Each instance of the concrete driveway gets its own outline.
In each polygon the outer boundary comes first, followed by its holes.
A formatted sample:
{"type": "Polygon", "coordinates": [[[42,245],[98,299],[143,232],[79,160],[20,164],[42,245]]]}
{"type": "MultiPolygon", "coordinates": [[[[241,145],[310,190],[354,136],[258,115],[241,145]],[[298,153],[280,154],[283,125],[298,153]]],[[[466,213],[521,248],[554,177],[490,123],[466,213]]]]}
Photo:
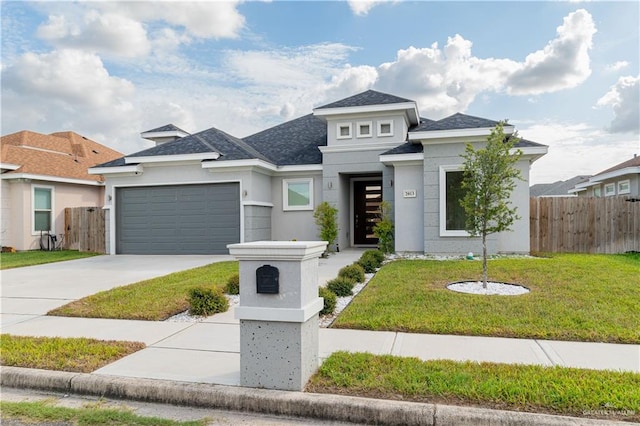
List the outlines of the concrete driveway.
{"type": "Polygon", "coordinates": [[[50,310],[72,301],[98,292],[148,279],[221,261],[235,260],[230,256],[194,255],[177,256],[157,255],[105,255],[88,258],[0,271],[1,287],[0,315],[43,315],[50,310]]]}

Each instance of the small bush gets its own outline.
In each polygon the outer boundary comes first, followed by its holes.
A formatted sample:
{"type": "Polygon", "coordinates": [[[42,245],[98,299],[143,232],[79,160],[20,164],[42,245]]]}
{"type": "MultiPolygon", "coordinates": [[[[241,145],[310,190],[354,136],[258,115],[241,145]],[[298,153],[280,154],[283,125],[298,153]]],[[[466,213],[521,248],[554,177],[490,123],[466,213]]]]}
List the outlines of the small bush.
{"type": "Polygon", "coordinates": [[[197,287],[189,290],[189,310],[191,315],[200,316],[208,316],[213,314],[227,311],[229,307],[228,301],[221,289],[213,287],[197,287]]]}
{"type": "Polygon", "coordinates": [[[324,308],[320,311],[320,315],[329,315],[333,313],[335,309],[337,302],[337,295],[327,288],[323,287],[319,287],[319,296],[324,299],[324,308]]]}
{"type": "Polygon", "coordinates": [[[363,267],[365,273],[372,273],[376,271],[376,269],[380,267],[384,258],[384,254],[378,250],[366,250],[357,262],[357,263],[363,267]]]}
{"type": "Polygon", "coordinates": [[[339,270],[338,276],[349,279],[355,282],[360,282],[358,283],[364,282],[365,277],[365,273],[364,269],[361,265],[357,264],[353,264],[344,267],[339,270]]]}
{"type": "Polygon", "coordinates": [[[375,225],[373,230],[374,234],[379,240],[378,246],[380,251],[383,253],[392,253],[394,250],[394,224],[391,215],[391,204],[387,201],[383,201],[380,206],[381,212],[381,217],[379,222],[375,225]]]}
{"type": "Polygon", "coordinates": [[[337,216],[338,210],[327,202],[326,201],[319,204],[316,208],[313,215],[317,226],[319,227],[319,236],[322,241],[327,241],[328,243],[325,254],[333,251],[333,244],[338,235],[338,229],[337,216]]]}
{"type": "Polygon", "coordinates": [[[326,287],[334,293],[339,297],[344,297],[352,295],[352,290],[355,284],[355,283],[352,279],[342,277],[338,277],[328,282],[326,287]]]}
{"type": "Polygon", "coordinates": [[[229,278],[226,284],[225,288],[225,292],[230,295],[238,295],[239,293],[239,274],[235,274],[230,277],[229,278]]]}

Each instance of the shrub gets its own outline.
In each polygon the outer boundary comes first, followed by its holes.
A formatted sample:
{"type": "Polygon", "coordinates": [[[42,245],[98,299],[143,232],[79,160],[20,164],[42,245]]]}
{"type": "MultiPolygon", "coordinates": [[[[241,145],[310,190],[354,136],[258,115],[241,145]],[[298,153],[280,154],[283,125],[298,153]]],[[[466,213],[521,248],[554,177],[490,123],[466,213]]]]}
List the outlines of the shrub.
{"type": "Polygon", "coordinates": [[[379,241],[378,245],[379,249],[382,253],[392,253],[394,250],[394,225],[391,216],[391,204],[387,201],[383,201],[380,206],[381,212],[381,219],[374,227],[373,232],[379,241]]]}
{"type": "Polygon", "coordinates": [[[331,280],[327,283],[326,287],[334,293],[339,297],[344,297],[352,295],[352,290],[354,286],[355,282],[348,278],[343,277],[339,277],[331,280]]]}
{"type": "Polygon", "coordinates": [[[337,295],[327,288],[323,287],[319,287],[319,296],[324,299],[324,306],[320,313],[322,315],[328,315],[333,313],[335,309],[337,301],[337,295]]]}
{"type": "Polygon", "coordinates": [[[365,273],[364,268],[360,265],[354,262],[354,264],[346,266],[340,269],[338,276],[346,278],[351,280],[355,282],[364,282],[365,278],[365,273]]]}
{"type": "Polygon", "coordinates": [[[364,252],[360,258],[357,263],[363,267],[365,273],[372,273],[376,271],[376,269],[380,267],[384,258],[384,254],[378,250],[369,250],[364,252]]]}
{"type": "Polygon", "coordinates": [[[239,293],[239,274],[235,274],[230,277],[229,278],[226,284],[225,288],[225,292],[230,295],[238,295],[239,293]]]}
{"type": "Polygon", "coordinates": [[[206,316],[221,312],[227,311],[229,307],[228,301],[221,289],[213,287],[196,287],[189,290],[189,294],[190,314],[198,316],[206,316]]]}

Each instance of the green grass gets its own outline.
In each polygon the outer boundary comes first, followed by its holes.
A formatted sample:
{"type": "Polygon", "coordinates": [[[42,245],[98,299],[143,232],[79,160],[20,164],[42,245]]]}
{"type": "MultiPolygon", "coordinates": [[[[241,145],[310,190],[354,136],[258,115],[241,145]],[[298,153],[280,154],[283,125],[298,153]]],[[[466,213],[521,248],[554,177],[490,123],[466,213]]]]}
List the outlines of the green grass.
{"type": "Polygon", "coordinates": [[[190,288],[209,285],[223,288],[230,276],[238,273],[238,263],[233,261],[216,263],[194,269],[183,271],[94,294],[50,311],[48,315],[80,317],[126,319],[162,321],[189,308],[188,295],[190,288]]]}
{"type": "Polygon", "coordinates": [[[457,293],[446,289],[446,285],[454,281],[477,280],[481,275],[481,261],[395,261],[384,266],[338,318],[333,326],[339,328],[403,331],[421,333],[494,336],[640,344],[640,255],[576,255],[562,254],[538,259],[522,258],[498,259],[489,261],[489,279],[521,284],[531,289],[530,293],[519,296],[486,296],[457,293]]]}
{"type": "Polygon", "coordinates": [[[599,417],[631,421],[640,421],[640,374],[632,373],[553,367],[446,361],[422,361],[416,358],[406,358],[358,353],[335,352],[329,357],[311,379],[306,390],[312,392],[344,394],[385,399],[393,399],[459,405],[471,405],[510,410],[538,412],[576,416],[599,417]]]}
{"type": "Polygon", "coordinates": [[[145,344],[138,342],[112,341],[102,341],[93,339],[83,338],[35,337],[15,336],[3,333],[0,337],[0,345],[2,349],[0,353],[0,365],[7,366],[88,373],[96,370],[114,361],[144,348],[145,344]]]}
{"type": "Polygon", "coordinates": [[[71,408],[55,406],[51,401],[44,400],[36,402],[0,402],[0,407],[3,420],[18,419],[28,424],[38,424],[42,422],[66,422],[76,425],[97,425],[164,426],[184,425],[189,426],[203,426],[208,423],[205,419],[196,421],[180,422],[160,418],[139,416],[126,409],[114,408],[101,408],[97,406],[88,406],[80,408],[71,408]]]}
{"type": "Polygon", "coordinates": [[[57,262],[78,259],[95,256],[99,254],[91,252],[81,252],[72,250],[52,251],[43,251],[35,250],[33,251],[26,251],[11,253],[0,253],[0,269],[8,269],[57,262]]]}

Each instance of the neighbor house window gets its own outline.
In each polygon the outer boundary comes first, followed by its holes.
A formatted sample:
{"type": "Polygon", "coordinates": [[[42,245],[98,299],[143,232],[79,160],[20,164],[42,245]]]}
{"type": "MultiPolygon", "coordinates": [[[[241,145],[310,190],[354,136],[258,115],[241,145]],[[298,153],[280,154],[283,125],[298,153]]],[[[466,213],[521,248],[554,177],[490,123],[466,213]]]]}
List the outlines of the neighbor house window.
{"type": "Polygon", "coordinates": [[[283,179],[283,210],[313,210],[313,178],[305,178],[301,179],[283,179]]]}
{"type": "Polygon", "coordinates": [[[618,194],[629,194],[630,192],[630,180],[624,180],[618,182],[618,194]]]}
{"type": "Polygon", "coordinates": [[[372,137],[372,122],[368,121],[370,122],[358,122],[357,125],[357,137],[360,138],[368,137],[372,137]]]}
{"type": "Polygon", "coordinates": [[[53,217],[53,187],[48,187],[32,186],[32,193],[33,219],[33,230],[35,234],[41,231],[47,232],[54,230],[53,217]]]}
{"type": "Polygon", "coordinates": [[[337,128],[337,139],[347,139],[352,137],[352,124],[350,123],[338,123],[337,128]]]}
{"type": "Polygon", "coordinates": [[[613,183],[609,183],[611,184],[607,184],[604,186],[604,190],[605,196],[611,196],[615,195],[615,184],[613,183]]]}
{"type": "Polygon", "coordinates": [[[594,197],[600,197],[602,196],[601,187],[598,185],[593,188],[593,191],[594,197]]]}
{"type": "Polygon", "coordinates": [[[377,135],[380,137],[381,136],[393,136],[393,122],[394,121],[391,120],[387,121],[378,121],[378,131],[377,135]]]}
{"type": "Polygon", "coordinates": [[[465,192],[462,187],[463,173],[460,166],[440,166],[440,236],[466,236],[470,235],[465,231],[466,214],[460,202],[464,196],[465,192]]]}

